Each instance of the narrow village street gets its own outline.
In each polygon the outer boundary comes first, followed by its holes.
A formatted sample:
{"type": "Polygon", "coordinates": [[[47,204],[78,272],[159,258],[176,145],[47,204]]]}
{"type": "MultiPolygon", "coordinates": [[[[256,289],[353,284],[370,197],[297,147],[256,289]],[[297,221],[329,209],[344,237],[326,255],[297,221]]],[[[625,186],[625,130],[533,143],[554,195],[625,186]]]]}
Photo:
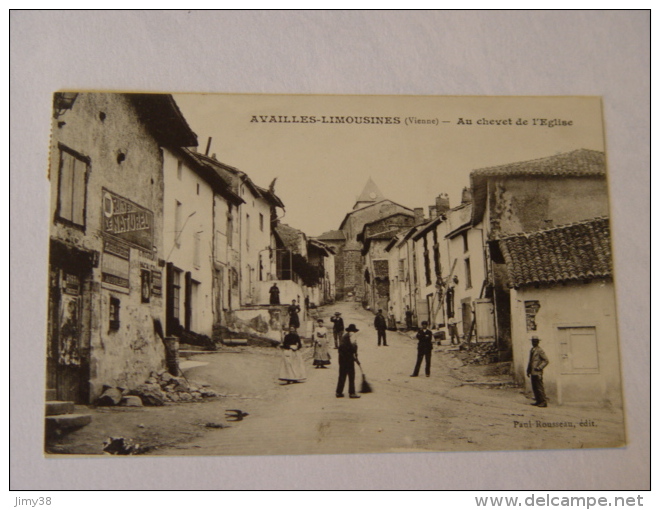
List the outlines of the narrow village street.
{"type": "MultiPolygon", "coordinates": [[[[587,448],[598,444],[622,445],[622,413],[618,410],[551,405],[544,409],[535,408],[521,390],[510,383],[510,376],[493,373],[493,366],[463,365],[452,348],[442,345],[433,353],[431,377],[410,378],[416,357],[414,333],[388,332],[388,347],[377,347],[372,314],[351,301],[317,309],[319,317],[326,319],[336,311],[341,311],[347,324],[354,323],[358,328],[359,357],[368,380],[374,390],[358,399],[336,398],[334,392],[337,379],[336,350],[330,369],[313,369],[311,362],[311,348],[305,347],[302,355],[307,359],[308,377],[305,383],[281,385],[277,379],[280,358],[278,349],[261,347],[227,347],[224,351],[194,355],[184,363],[189,380],[206,382],[223,396],[205,403],[172,404],[162,407],[124,408],[97,408],[92,424],[63,438],[51,451],[83,454],[102,453],[102,443],[108,437],[124,437],[148,447],[148,455],[253,455],[488,450],[509,449],[515,444],[520,449],[543,449],[545,444],[564,444],[566,448],[587,448]],[[225,409],[239,409],[249,414],[241,421],[227,421],[225,409]]],[[[356,381],[358,388],[361,380],[358,370],[356,381]]]]}

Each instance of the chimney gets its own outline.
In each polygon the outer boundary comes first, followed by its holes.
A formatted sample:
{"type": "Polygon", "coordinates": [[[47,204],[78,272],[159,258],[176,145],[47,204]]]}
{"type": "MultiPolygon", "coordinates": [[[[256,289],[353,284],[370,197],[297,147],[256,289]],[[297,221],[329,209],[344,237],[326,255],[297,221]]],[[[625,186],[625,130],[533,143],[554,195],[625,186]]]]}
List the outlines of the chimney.
{"type": "Polygon", "coordinates": [[[414,224],[415,226],[420,224],[424,222],[425,221],[424,216],[424,209],[420,207],[418,208],[414,208],[414,224]]]}
{"type": "Polygon", "coordinates": [[[433,205],[430,205],[429,208],[429,218],[432,220],[437,218],[438,217],[437,210],[437,206],[433,205]]]}
{"type": "Polygon", "coordinates": [[[472,192],[470,188],[466,187],[464,187],[462,191],[462,195],[461,202],[462,204],[471,203],[472,201],[472,192]]]}
{"type": "Polygon", "coordinates": [[[450,208],[449,198],[446,193],[440,193],[436,198],[436,211],[439,216],[447,212],[450,208]]]}

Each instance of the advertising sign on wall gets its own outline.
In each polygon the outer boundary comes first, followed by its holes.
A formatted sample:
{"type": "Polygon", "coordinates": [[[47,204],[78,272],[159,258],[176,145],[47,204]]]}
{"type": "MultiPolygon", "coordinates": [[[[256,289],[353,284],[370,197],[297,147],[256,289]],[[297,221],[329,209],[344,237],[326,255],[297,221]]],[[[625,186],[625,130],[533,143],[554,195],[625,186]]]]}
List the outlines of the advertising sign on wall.
{"type": "Polygon", "coordinates": [[[103,232],[130,243],[148,251],[152,251],[153,245],[153,213],[149,210],[103,188],[102,206],[103,210],[103,232]]]}

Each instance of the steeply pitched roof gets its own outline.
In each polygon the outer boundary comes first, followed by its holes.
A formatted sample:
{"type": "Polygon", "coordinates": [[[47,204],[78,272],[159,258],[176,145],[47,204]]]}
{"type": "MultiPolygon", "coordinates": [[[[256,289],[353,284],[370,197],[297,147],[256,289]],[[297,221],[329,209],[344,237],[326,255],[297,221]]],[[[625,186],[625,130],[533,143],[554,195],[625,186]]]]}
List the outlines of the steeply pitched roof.
{"type": "Polygon", "coordinates": [[[301,231],[283,223],[278,223],[274,230],[282,241],[285,247],[295,253],[301,253],[301,249],[304,243],[306,243],[306,235],[301,231]]]}
{"type": "Polygon", "coordinates": [[[231,178],[223,171],[221,163],[208,157],[204,157],[197,153],[187,148],[181,148],[179,152],[193,165],[195,171],[207,182],[213,187],[214,191],[223,196],[236,206],[245,202],[236,192],[236,189],[231,178]]]}
{"type": "Polygon", "coordinates": [[[574,223],[531,233],[523,233],[495,240],[505,261],[508,274],[510,287],[518,287],[529,284],[562,282],[612,276],[609,219],[602,217],[591,220],[574,223]]]}
{"type": "Polygon", "coordinates": [[[477,224],[483,217],[486,202],[487,184],[488,179],[495,177],[501,178],[529,176],[552,177],[606,177],[605,155],[603,152],[585,149],[579,149],[570,152],[528,161],[519,162],[473,170],[470,175],[474,206],[472,213],[472,223],[477,224]]]}
{"type": "Polygon", "coordinates": [[[130,93],[126,95],[135,107],[142,122],[146,124],[160,144],[170,147],[189,147],[198,145],[197,136],[191,129],[171,94],[142,94],[130,93]]]}
{"type": "Polygon", "coordinates": [[[234,167],[221,162],[214,157],[210,157],[197,152],[185,149],[187,153],[200,164],[213,168],[215,172],[231,185],[233,191],[238,195],[238,182],[244,182],[256,197],[263,198],[275,206],[284,208],[284,205],[278,196],[271,190],[256,185],[246,173],[234,167]]]}
{"type": "Polygon", "coordinates": [[[370,177],[369,178],[360,196],[356,199],[356,203],[353,209],[355,210],[361,202],[368,202],[372,203],[384,200],[385,198],[382,193],[370,177]]]}

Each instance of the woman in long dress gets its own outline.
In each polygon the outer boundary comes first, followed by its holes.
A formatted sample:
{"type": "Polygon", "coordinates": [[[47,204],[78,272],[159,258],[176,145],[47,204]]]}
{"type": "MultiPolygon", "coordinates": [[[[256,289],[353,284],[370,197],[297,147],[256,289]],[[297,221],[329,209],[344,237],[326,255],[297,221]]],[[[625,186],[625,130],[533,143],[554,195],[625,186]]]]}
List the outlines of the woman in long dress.
{"type": "Polygon", "coordinates": [[[306,373],[301,353],[302,345],[301,340],[294,327],[291,327],[289,332],[285,337],[281,345],[282,351],[282,361],[280,367],[279,380],[287,384],[306,381],[306,373]]]}
{"type": "Polygon", "coordinates": [[[298,315],[301,311],[300,306],[296,304],[296,300],[293,300],[291,304],[288,309],[289,319],[289,327],[292,327],[296,329],[300,328],[300,320],[298,315]]]}
{"type": "Polygon", "coordinates": [[[317,368],[326,368],[330,363],[330,357],[328,341],[328,332],[324,325],[323,320],[319,319],[313,335],[314,346],[313,365],[317,368]]]}

